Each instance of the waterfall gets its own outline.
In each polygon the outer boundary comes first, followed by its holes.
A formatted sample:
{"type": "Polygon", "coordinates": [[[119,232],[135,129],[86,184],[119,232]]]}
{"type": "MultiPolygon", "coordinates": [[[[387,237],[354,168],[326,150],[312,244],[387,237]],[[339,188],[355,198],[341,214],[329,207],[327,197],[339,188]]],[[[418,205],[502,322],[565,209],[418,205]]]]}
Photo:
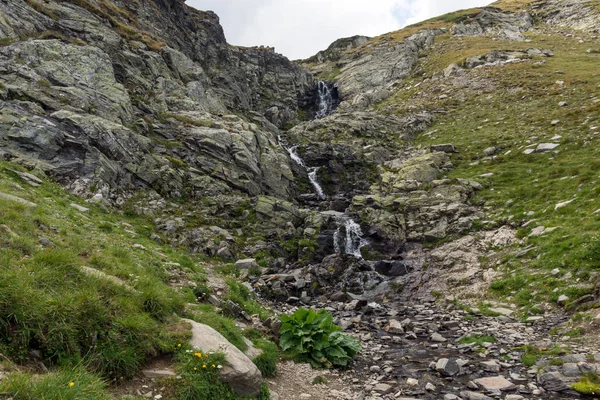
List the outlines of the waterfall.
{"type": "Polygon", "coordinates": [[[318,96],[318,111],[316,114],[316,118],[323,118],[330,114],[333,109],[334,105],[334,97],[331,89],[328,84],[322,81],[319,81],[317,86],[318,96]]]}
{"type": "Polygon", "coordinates": [[[360,249],[369,243],[363,238],[363,233],[359,224],[347,215],[344,215],[338,219],[338,228],[334,234],[334,248],[336,253],[351,255],[357,258],[362,258],[360,249]]]}
{"type": "Polygon", "coordinates": [[[326,196],[323,190],[318,181],[317,176],[317,172],[319,168],[320,167],[315,167],[309,168],[307,167],[308,174],[309,180],[320,199],[325,200],[326,196]]]}
{"type": "Polygon", "coordinates": [[[321,200],[325,200],[327,198],[320,184],[319,185],[317,174],[319,167],[308,167],[300,156],[297,152],[297,146],[289,147],[284,144],[284,142],[280,136],[278,136],[278,140],[280,145],[289,153],[291,159],[306,170],[308,175],[309,180],[314,189],[316,194],[321,200]]]}

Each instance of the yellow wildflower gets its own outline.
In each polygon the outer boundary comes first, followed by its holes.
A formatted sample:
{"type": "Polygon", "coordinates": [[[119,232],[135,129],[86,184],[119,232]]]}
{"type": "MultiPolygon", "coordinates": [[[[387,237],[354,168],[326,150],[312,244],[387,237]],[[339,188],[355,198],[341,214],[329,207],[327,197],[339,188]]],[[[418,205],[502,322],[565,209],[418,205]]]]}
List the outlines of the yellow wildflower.
{"type": "Polygon", "coordinates": [[[182,346],[180,342],[177,346],[178,348],[182,348],[180,347],[182,346]]]}
{"type": "Polygon", "coordinates": [[[203,363],[202,368],[206,368],[206,364],[204,364],[203,363]]]}
{"type": "Polygon", "coordinates": [[[202,353],[198,352],[197,352],[193,354],[197,357],[200,358],[202,357],[202,353]]]}
{"type": "Polygon", "coordinates": [[[194,367],[194,371],[198,370],[196,369],[198,368],[194,367]]]}
{"type": "Polygon", "coordinates": [[[213,365],[212,363],[211,368],[215,368],[216,367],[214,363],[213,365]]]}
{"type": "Polygon", "coordinates": [[[72,387],[76,384],[72,381],[68,383],[69,388],[70,387],[72,387]]]}

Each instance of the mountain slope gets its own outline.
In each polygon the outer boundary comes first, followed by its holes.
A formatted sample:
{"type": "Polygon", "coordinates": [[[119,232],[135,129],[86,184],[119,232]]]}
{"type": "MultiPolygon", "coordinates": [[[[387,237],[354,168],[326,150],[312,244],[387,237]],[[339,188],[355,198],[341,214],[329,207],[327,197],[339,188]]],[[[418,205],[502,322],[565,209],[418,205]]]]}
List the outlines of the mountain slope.
{"type": "MultiPolygon", "coordinates": [[[[0,253],[5,284],[0,286],[0,350],[13,380],[10,392],[53,386],[59,393],[74,375],[89,383],[90,398],[121,398],[136,381],[120,384],[144,366],[169,363],[190,330],[178,317],[190,318],[217,328],[239,350],[248,350],[241,331],[235,324],[251,327],[242,333],[272,353],[274,344],[264,344],[274,325],[257,298],[270,299],[279,313],[300,304],[327,309],[344,329],[360,338],[366,349],[336,385],[348,398],[400,392],[430,400],[445,397],[484,398],[488,378],[526,396],[579,398],[570,387],[592,385],[598,372],[595,338],[600,265],[598,118],[600,4],[587,0],[501,0],[489,6],[449,14],[378,37],[341,39],[306,62],[293,63],[267,47],[241,48],[228,45],[215,14],[188,8],[182,0],[13,0],[0,2],[0,253]],[[96,374],[118,385],[109,394],[96,374]],[[50,376],[26,375],[52,368],[50,376]]],[[[185,398],[207,381],[166,379],[164,398],[185,398]]],[[[237,397],[228,386],[210,380],[203,396],[237,397]]],[[[180,372],[191,366],[175,356],[180,372]]]]}

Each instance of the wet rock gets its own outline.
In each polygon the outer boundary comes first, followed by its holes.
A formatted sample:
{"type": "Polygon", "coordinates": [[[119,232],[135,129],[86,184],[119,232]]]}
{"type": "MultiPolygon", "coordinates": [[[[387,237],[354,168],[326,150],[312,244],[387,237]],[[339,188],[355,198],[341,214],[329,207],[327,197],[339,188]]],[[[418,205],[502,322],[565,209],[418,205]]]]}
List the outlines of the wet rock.
{"type": "Polygon", "coordinates": [[[384,275],[392,277],[396,277],[403,276],[409,273],[409,269],[405,262],[401,261],[378,261],[374,267],[377,272],[384,275]]]}

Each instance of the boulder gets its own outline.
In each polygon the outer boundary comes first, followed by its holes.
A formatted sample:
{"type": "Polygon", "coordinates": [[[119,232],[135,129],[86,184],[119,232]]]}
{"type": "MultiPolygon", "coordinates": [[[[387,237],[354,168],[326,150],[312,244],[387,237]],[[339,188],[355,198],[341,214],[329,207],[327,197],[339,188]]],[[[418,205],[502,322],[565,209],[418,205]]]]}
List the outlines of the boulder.
{"type": "Polygon", "coordinates": [[[502,376],[493,376],[491,377],[480,378],[474,380],[474,383],[485,390],[489,391],[494,390],[506,391],[515,389],[515,385],[502,376]]]}
{"type": "Polygon", "coordinates": [[[252,396],[256,394],[260,391],[262,380],[262,374],[250,359],[240,350],[234,346],[223,336],[211,327],[204,325],[192,320],[184,319],[184,321],[192,325],[192,338],[189,343],[195,349],[207,352],[212,351],[226,354],[223,366],[221,370],[221,379],[232,387],[239,396],[252,396]]]}

